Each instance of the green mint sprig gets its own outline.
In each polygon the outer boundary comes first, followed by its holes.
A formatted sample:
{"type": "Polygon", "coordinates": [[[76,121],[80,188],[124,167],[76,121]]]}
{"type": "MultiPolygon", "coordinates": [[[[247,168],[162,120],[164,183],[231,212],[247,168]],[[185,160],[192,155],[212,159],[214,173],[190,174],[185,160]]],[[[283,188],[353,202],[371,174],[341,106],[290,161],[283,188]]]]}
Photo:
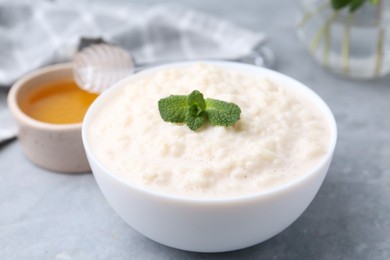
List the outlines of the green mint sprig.
{"type": "Polygon", "coordinates": [[[204,99],[203,94],[197,90],[193,90],[188,96],[184,95],[173,95],[159,100],[158,103],[159,112],[163,120],[167,122],[178,123],[185,123],[191,130],[195,131],[198,129],[208,120],[212,126],[223,126],[228,127],[234,125],[240,118],[241,109],[236,104],[210,98],[204,99]]]}
{"type": "Polygon", "coordinates": [[[350,12],[354,12],[364,5],[366,2],[370,2],[371,4],[376,5],[378,4],[378,0],[331,0],[331,4],[334,10],[340,10],[348,6],[349,6],[349,8],[350,12]]]}

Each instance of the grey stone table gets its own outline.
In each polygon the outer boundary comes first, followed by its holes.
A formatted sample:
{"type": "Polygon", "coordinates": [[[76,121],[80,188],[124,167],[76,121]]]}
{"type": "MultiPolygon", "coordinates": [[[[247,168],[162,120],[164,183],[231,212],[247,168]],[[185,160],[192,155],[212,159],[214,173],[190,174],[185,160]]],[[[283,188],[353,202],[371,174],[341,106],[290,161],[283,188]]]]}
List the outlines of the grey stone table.
{"type": "MultiPolygon", "coordinates": [[[[71,175],[48,172],[33,165],[23,157],[18,143],[14,141],[0,147],[0,259],[214,259],[376,259],[390,259],[390,78],[361,82],[348,80],[332,74],[317,65],[309,56],[304,48],[296,38],[294,30],[294,1],[252,0],[229,1],[187,0],[179,2],[230,20],[250,29],[267,32],[278,59],[278,70],[307,84],[323,97],[335,114],[339,131],[339,137],[333,163],[322,187],[313,202],[300,218],[283,232],[269,240],[253,247],[233,252],[214,254],[203,254],[182,251],[163,246],[144,237],[133,230],[119,218],[106,202],[90,173],[71,175]]],[[[137,1],[149,4],[158,2],[157,0],[137,1]]]]}

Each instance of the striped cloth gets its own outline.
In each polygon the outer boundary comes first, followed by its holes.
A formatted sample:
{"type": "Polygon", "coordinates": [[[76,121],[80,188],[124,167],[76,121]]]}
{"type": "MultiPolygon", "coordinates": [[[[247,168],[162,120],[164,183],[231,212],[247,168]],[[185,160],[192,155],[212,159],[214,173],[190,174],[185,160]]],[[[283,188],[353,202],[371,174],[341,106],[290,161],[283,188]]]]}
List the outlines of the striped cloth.
{"type": "Polygon", "coordinates": [[[175,5],[161,4],[147,7],[143,6],[126,4],[121,6],[106,3],[82,4],[69,4],[44,1],[33,5],[26,3],[14,4],[11,1],[0,3],[0,58],[0,85],[7,86],[27,72],[45,65],[70,59],[76,50],[80,37],[103,37],[106,41],[116,43],[130,51],[138,63],[158,62],[166,60],[175,60],[217,58],[235,58],[249,54],[256,46],[264,40],[264,35],[247,30],[231,23],[200,12],[175,5]]]}

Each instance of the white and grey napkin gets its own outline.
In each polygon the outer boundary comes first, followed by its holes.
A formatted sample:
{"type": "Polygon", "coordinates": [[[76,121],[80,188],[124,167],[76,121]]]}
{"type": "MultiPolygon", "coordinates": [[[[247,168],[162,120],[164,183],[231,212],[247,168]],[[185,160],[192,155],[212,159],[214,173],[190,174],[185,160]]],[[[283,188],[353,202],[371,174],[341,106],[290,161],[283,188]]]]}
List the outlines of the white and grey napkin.
{"type": "MultiPolygon", "coordinates": [[[[129,4],[117,4],[100,2],[92,4],[69,4],[65,2],[35,1],[14,3],[10,1],[4,2],[0,0],[0,87],[9,88],[12,83],[23,75],[33,70],[46,65],[71,59],[76,51],[81,37],[87,37],[92,38],[101,37],[106,41],[118,44],[128,50],[132,55],[137,63],[151,63],[164,61],[198,59],[235,59],[248,55],[266,40],[263,34],[245,29],[222,19],[216,18],[198,11],[171,4],[160,4],[152,6],[148,6],[129,4]]],[[[0,143],[16,134],[15,129],[10,122],[7,114],[3,89],[0,94],[0,143]]]]}

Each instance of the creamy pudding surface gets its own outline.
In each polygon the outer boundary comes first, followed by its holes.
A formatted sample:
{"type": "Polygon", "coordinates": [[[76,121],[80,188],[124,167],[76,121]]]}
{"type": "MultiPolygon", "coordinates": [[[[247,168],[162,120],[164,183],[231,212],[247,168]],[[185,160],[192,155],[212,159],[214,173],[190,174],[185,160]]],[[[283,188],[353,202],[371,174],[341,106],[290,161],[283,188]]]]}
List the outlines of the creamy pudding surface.
{"type": "Polygon", "coordinates": [[[87,131],[88,140],[94,154],[104,167],[123,181],[152,191],[184,197],[234,197],[258,193],[277,187],[308,173],[325,155],[330,148],[331,132],[328,120],[322,109],[303,92],[287,85],[278,85],[269,77],[213,65],[199,63],[176,68],[167,68],[144,74],[131,81],[127,81],[125,86],[99,106],[87,131]],[[162,120],[158,107],[158,100],[173,95],[189,95],[193,90],[199,90],[206,97],[236,103],[241,109],[241,118],[233,127],[211,126],[208,122],[195,132],[191,130],[184,124],[169,123],[162,120]]]}

